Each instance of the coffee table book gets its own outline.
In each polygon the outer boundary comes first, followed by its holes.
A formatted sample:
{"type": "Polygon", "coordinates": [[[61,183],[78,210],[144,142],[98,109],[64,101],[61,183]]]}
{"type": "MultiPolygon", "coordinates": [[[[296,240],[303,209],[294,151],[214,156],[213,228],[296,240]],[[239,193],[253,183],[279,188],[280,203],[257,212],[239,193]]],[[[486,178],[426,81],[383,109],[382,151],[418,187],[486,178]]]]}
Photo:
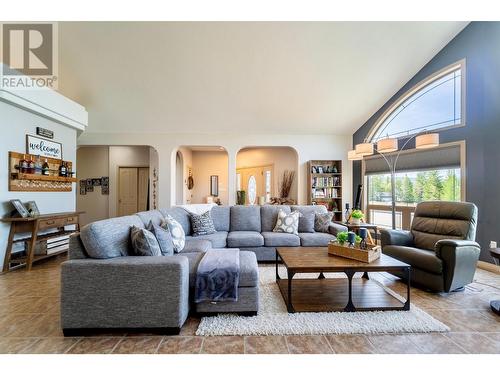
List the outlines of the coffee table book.
{"type": "Polygon", "coordinates": [[[338,242],[330,242],[328,246],[328,252],[329,254],[342,257],[356,260],[367,263],[370,263],[381,257],[381,246],[375,245],[367,244],[367,249],[362,249],[358,247],[353,247],[339,244],[338,242]]]}

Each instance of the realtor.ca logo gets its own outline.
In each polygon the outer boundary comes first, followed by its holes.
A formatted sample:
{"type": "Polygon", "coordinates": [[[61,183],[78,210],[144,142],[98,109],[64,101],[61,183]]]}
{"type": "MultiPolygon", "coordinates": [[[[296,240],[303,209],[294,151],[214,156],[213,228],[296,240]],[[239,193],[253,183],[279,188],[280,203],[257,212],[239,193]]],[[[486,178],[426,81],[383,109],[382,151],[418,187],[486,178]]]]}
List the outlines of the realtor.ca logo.
{"type": "Polygon", "coordinates": [[[48,88],[57,89],[58,78],[57,73],[57,23],[1,23],[1,55],[2,67],[0,77],[0,88],[28,89],[35,89],[48,88]]]}

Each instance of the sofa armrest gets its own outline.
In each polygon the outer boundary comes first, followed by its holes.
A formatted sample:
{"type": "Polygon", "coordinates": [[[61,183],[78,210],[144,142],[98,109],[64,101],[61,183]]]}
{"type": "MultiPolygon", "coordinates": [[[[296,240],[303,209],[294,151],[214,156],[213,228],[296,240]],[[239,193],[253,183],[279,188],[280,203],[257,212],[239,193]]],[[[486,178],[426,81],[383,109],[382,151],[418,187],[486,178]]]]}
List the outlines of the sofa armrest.
{"type": "Polygon", "coordinates": [[[402,230],[384,229],[380,229],[381,237],[381,244],[382,248],[387,245],[392,245],[403,246],[414,247],[413,237],[409,231],[402,230]]]}
{"type": "Polygon", "coordinates": [[[333,222],[329,224],[328,229],[329,233],[336,236],[339,232],[341,232],[348,231],[348,227],[345,226],[337,223],[333,223],[333,222]]]}
{"type": "Polygon", "coordinates": [[[446,292],[452,291],[468,284],[473,281],[474,276],[480,252],[480,246],[476,241],[444,239],[437,242],[435,246],[435,255],[443,261],[444,284],[444,288],[446,292]]]}
{"type": "Polygon", "coordinates": [[[187,317],[189,306],[189,269],[188,258],[181,256],[172,256],[146,257],[121,257],[109,259],[77,259],[64,262],[61,268],[61,321],[63,329],[86,328],[166,328],[181,327],[187,317]]]}

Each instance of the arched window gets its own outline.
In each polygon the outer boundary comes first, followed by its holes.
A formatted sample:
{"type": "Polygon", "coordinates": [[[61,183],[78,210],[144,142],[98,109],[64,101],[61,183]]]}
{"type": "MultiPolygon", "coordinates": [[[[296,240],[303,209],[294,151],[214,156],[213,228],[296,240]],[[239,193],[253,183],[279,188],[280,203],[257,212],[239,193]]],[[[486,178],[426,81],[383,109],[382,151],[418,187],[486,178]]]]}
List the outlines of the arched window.
{"type": "Polygon", "coordinates": [[[463,60],[445,68],[422,81],[406,93],[389,107],[373,127],[368,137],[368,141],[376,141],[387,136],[397,138],[403,137],[417,133],[423,130],[433,130],[464,125],[465,121],[465,61],[463,60]]]}

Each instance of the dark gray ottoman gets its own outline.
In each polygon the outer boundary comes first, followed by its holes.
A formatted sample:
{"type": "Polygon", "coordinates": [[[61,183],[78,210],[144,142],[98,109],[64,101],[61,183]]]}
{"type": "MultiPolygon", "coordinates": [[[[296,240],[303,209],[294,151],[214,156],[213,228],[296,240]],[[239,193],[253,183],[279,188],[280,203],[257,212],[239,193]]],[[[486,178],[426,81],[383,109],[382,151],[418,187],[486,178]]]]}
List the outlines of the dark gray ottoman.
{"type": "Polygon", "coordinates": [[[237,302],[204,302],[196,304],[196,312],[202,315],[207,315],[219,313],[236,313],[244,315],[256,315],[259,307],[259,276],[257,260],[254,252],[246,251],[240,251],[240,276],[237,302]]]}

